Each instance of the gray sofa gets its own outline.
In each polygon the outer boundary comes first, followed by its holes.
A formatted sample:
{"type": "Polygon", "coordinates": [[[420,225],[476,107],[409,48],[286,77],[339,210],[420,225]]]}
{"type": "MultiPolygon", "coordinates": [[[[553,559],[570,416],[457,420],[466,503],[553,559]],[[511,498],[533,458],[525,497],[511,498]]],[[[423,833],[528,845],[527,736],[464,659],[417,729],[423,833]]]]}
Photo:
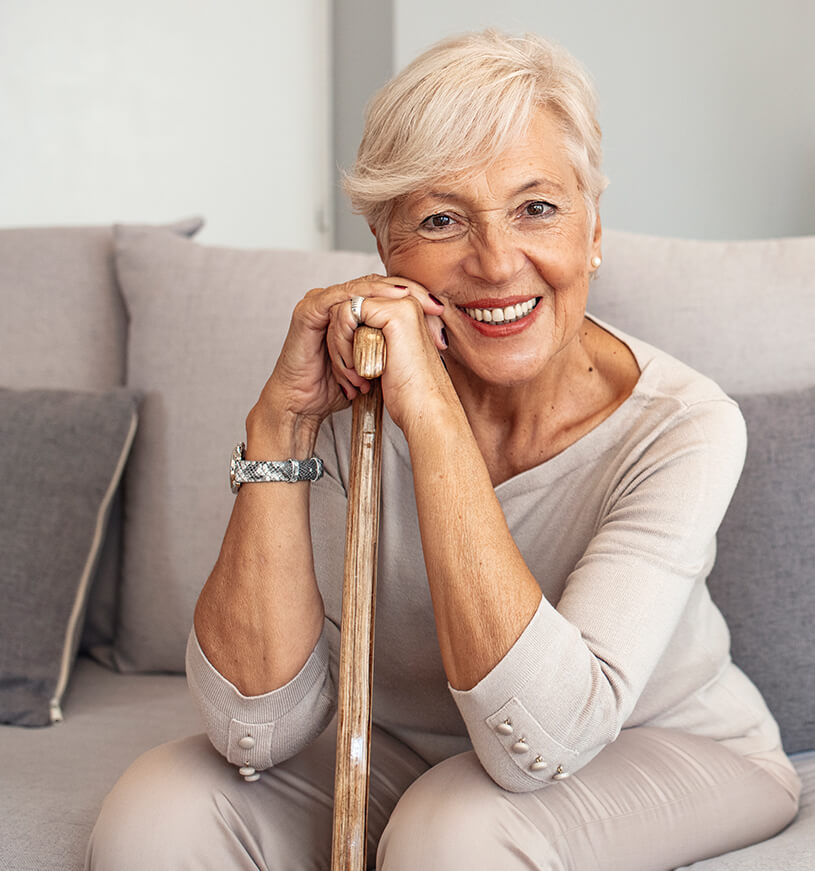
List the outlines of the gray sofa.
{"type": "MultiPolygon", "coordinates": [[[[364,254],[248,251],[202,246],[191,238],[199,223],[193,220],[169,226],[0,230],[0,471],[3,477],[0,516],[0,715],[0,870],[71,871],[82,867],[85,845],[103,797],[125,767],[149,746],[201,730],[182,676],[184,647],[195,598],[216,556],[231,504],[225,466],[248,411],[275,360],[293,303],[307,288],[379,269],[376,257],[364,254]]],[[[805,782],[802,810],[794,823],[771,841],[692,866],[697,870],[815,869],[815,343],[815,238],[733,243],[702,243],[607,232],[601,274],[591,289],[590,309],[595,315],[668,350],[716,379],[742,402],[750,440],[746,471],[719,535],[719,556],[710,585],[732,628],[734,658],[760,686],[779,720],[785,744],[805,782]]]]}

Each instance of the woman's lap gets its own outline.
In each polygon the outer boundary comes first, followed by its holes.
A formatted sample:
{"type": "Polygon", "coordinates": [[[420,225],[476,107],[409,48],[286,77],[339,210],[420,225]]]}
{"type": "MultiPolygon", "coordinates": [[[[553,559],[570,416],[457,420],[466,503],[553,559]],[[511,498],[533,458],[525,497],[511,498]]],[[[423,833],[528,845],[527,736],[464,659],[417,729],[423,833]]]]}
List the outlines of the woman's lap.
{"type": "Polygon", "coordinates": [[[449,759],[422,776],[403,796],[381,840],[377,867],[382,871],[404,871],[425,866],[451,870],[501,867],[502,871],[533,869],[541,871],[661,871],[747,845],[775,834],[794,817],[797,799],[763,768],[708,739],[669,730],[641,728],[628,730],[573,776],[536,792],[514,794],[497,789],[471,752],[449,759]]]}
{"type": "MultiPolygon", "coordinates": [[[[578,773],[533,793],[512,794],[492,783],[471,752],[455,756],[430,769],[410,750],[383,733],[373,735],[368,864],[383,828],[377,866],[382,871],[414,871],[418,868],[469,869],[572,869],[576,871],[668,869],[771,836],[792,818],[795,801],[779,782],[757,765],[710,740],[667,730],[629,729],[578,773]]],[[[249,869],[327,871],[330,861],[334,752],[334,731],[330,729],[295,758],[264,773],[256,783],[245,783],[201,735],[154,749],[131,766],[106,801],[89,847],[89,867],[97,871],[136,869],[249,869]]]]}
{"type": "MultiPolygon", "coordinates": [[[[246,783],[234,767],[216,752],[204,734],[158,746],[133,762],[104,802],[89,845],[86,867],[95,871],[163,871],[241,871],[245,869],[275,871],[329,871],[333,813],[333,785],[336,738],[333,724],[299,755],[263,773],[257,782],[246,783]]],[[[376,844],[402,792],[429,767],[407,747],[376,728],[372,734],[372,759],[377,760],[371,776],[369,810],[369,863],[373,866],[376,844]]]]}

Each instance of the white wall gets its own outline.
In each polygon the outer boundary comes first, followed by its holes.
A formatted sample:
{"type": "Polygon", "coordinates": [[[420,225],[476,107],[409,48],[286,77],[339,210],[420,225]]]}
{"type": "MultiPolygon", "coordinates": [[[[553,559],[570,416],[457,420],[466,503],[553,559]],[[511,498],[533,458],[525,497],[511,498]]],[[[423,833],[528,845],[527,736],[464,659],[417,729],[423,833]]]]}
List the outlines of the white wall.
{"type": "Polygon", "coordinates": [[[330,50],[329,0],[144,0],[134,3],[98,0],[4,0],[0,4],[0,226],[126,221],[161,222],[196,213],[208,218],[200,238],[213,243],[300,248],[327,247],[332,201],[329,88],[330,50]]]}
{"type": "Polygon", "coordinates": [[[815,233],[815,11],[813,0],[555,0],[394,0],[395,65],[397,69],[437,39],[457,32],[494,26],[513,32],[534,31],[563,44],[590,69],[600,97],[600,119],[604,132],[606,171],[612,181],[600,208],[606,226],[633,231],[697,238],[752,238],[815,233]]]}

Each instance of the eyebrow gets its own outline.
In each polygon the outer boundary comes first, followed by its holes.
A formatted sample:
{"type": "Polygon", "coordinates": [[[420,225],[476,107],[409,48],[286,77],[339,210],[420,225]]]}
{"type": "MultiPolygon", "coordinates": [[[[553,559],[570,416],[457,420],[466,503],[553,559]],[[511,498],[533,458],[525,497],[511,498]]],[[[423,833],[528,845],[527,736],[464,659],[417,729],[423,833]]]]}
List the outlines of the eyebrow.
{"type": "MultiPolygon", "coordinates": [[[[508,195],[514,197],[533,189],[550,189],[557,193],[565,194],[566,190],[560,183],[544,178],[536,178],[522,184],[508,195]]],[[[442,200],[450,200],[458,202],[466,202],[467,198],[460,195],[453,191],[439,190],[432,190],[427,192],[424,196],[431,199],[442,200]]]]}

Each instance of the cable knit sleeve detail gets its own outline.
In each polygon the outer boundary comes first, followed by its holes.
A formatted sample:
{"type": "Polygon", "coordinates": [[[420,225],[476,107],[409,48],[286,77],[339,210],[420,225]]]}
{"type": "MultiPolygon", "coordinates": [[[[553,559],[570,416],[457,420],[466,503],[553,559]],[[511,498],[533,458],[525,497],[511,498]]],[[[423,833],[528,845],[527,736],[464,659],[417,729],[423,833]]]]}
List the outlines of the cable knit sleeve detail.
{"type": "Polygon", "coordinates": [[[292,757],[314,740],[326,727],[335,710],[335,695],[329,670],[329,644],[324,630],[313,651],[301,670],[290,682],[276,690],[259,696],[245,696],[215,669],[201,649],[193,628],[188,640],[186,662],[188,685],[201,714],[205,730],[214,746],[231,763],[263,770],[292,757]]]}
{"type": "Polygon", "coordinates": [[[500,662],[472,690],[451,690],[483,767],[500,786],[519,793],[555,784],[586,764],[620,733],[675,633],[694,589],[705,581],[715,553],[715,534],[738,481],[746,445],[743,419],[734,403],[724,399],[685,408],[652,438],[639,442],[622,468],[598,516],[595,532],[566,582],[560,601],[553,605],[544,598],[525,630],[500,662]]]}

